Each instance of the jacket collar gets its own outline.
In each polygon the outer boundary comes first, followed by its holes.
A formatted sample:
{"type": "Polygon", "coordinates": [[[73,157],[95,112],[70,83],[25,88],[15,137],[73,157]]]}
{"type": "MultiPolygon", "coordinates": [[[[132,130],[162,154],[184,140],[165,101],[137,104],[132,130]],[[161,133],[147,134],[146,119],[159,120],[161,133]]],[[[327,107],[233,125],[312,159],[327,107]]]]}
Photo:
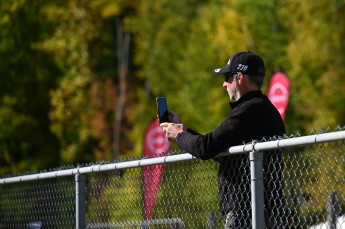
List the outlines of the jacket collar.
{"type": "Polygon", "coordinates": [[[233,109],[237,106],[243,102],[247,101],[253,98],[263,97],[262,91],[260,90],[253,90],[255,91],[251,91],[240,97],[241,98],[234,102],[231,102],[229,103],[231,108],[233,109]]]}

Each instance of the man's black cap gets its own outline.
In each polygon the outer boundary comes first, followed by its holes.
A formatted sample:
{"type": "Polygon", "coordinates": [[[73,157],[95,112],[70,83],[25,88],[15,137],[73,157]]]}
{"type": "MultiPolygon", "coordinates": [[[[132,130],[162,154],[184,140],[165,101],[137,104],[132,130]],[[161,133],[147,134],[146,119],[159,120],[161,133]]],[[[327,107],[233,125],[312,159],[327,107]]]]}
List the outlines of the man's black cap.
{"type": "Polygon", "coordinates": [[[259,76],[265,76],[266,70],[264,63],[264,62],[261,57],[249,51],[245,52],[238,52],[233,55],[228,61],[225,67],[221,68],[214,69],[213,72],[216,74],[232,73],[236,73],[241,72],[248,75],[259,76]]]}

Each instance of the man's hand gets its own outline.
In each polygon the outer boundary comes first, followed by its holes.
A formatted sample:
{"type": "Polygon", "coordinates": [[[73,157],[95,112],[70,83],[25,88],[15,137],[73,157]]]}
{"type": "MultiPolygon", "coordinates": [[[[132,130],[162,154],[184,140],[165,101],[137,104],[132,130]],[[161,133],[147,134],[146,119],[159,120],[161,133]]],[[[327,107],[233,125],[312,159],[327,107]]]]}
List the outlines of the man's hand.
{"type": "Polygon", "coordinates": [[[165,122],[160,124],[166,137],[169,141],[174,141],[179,133],[184,131],[186,129],[182,123],[181,124],[181,120],[177,113],[173,112],[174,111],[169,111],[169,122],[165,122]]]}
{"type": "Polygon", "coordinates": [[[174,111],[169,111],[169,122],[177,124],[182,122],[181,121],[181,120],[177,113],[173,112],[174,111]]]}
{"type": "Polygon", "coordinates": [[[169,123],[165,122],[165,123],[160,124],[166,137],[169,141],[172,141],[176,140],[177,135],[181,132],[183,132],[183,124],[179,123],[180,124],[174,123],[169,123]]]}

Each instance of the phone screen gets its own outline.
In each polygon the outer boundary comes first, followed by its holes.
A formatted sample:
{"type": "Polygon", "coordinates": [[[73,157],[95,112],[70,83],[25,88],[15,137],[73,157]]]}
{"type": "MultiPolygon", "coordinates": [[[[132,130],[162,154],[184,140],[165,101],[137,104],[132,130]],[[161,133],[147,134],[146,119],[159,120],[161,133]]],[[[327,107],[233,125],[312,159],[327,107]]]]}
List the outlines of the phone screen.
{"type": "Polygon", "coordinates": [[[159,122],[161,123],[165,122],[169,122],[169,117],[168,112],[167,101],[165,97],[157,97],[156,100],[157,104],[158,114],[159,122]]]}

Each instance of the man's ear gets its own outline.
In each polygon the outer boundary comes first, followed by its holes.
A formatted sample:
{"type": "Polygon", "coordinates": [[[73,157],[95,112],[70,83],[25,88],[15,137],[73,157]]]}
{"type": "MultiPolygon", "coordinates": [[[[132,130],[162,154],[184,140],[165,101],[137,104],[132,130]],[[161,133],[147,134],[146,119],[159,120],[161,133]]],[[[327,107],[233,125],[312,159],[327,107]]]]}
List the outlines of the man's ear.
{"type": "Polygon", "coordinates": [[[243,73],[239,72],[238,75],[237,79],[238,77],[238,83],[240,84],[244,83],[246,79],[243,73]]]}

